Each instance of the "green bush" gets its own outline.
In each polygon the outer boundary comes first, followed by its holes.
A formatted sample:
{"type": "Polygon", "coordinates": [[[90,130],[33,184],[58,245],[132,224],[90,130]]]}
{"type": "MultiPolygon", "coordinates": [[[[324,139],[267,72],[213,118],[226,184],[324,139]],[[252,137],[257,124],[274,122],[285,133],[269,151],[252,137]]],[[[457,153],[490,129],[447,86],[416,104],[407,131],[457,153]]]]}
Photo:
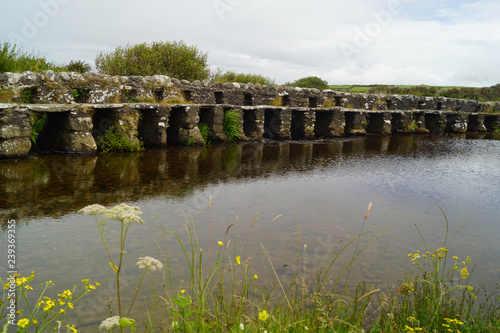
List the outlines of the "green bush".
{"type": "Polygon", "coordinates": [[[228,82],[230,83],[234,82],[243,83],[251,83],[255,84],[258,83],[264,85],[276,85],[275,80],[258,74],[253,74],[237,73],[230,71],[226,71],[224,74],[219,68],[210,74],[210,82],[217,82],[224,83],[228,82]]]}
{"type": "Polygon", "coordinates": [[[288,85],[296,87],[311,88],[316,88],[322,90],[327,89],[329,88],[328,83],[327,81],[321,79],[321,78],[314,76],[309,76],[311,77],[307,77],[299,79],[291,83],[285,83],[285,85],[288,85]]]}
{"type": "Polygon", "coordinates": [[[110,126],[103,135],[96,138],[96,143],[98,147],[101,151],[105,153],[111,151],[125,151],[132,152],[139,151],[143,149],[143,145],[141,141],[137,139],[136,140],[132,140],[120,129],[110,126]]]}
{"type": "Polygon", "coordinates": [[[239,138],[239,134],[240,126],[239,117],[240,117],[237,111],[231,109],[226,112],[225,112],[223,120],[223,129],[225,134],[226,134],[228,141],[232,142],[239,138]]]}
{"type": "Polygon", "coordinates": [[[68,65],[64,66],[66,70],[66,71],[71,72],[85,73],[90,71],[92,70],[92,66],[89,64],[83,61],[73,61],[72,59],[68,65]]]}
{"type": "Polygon", "coordinates": [[[111,75],[167,75],[178,79],[197,80],[203,80],[208,78],[209,72],[207,61],[207,54],[200,51],[194,46],[189,46],[180,40],[179,42],[163,42],[143,43],[132,46],[128,45],[124,47],[118,46],[113,52],[107,53],[101,53],[96,57],[95,62],[96,67],[99,72],[111,75]]]}

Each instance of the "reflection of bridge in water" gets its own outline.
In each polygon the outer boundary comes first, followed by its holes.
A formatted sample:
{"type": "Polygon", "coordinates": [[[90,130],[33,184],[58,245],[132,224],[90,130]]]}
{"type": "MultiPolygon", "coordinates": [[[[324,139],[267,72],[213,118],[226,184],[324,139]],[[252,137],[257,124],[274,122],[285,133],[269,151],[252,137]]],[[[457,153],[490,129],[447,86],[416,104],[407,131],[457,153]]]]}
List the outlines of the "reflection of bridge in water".
{"type": "Polygon", "coordinates": [[[342,138],[319,142],[309,141],[282,141],[266,144],[259,142],[240,143],[232,145],[214,145],[207,147],[199,147],[158,149],[136,153],[91,155],[82,156],[70,155],[60,155],[14,161],[3,161],[0,170],[0,216],[4,224],[10,219],[15,219],[23,222],[30,218],[49,216],[53,217],[75,212],[83,206],[95,203],[106,205],[161,197],[182,198],[204,189],[208,186],[222,182],[232,182],[245,178],[262,178],[270,175],[285,176],[292,172],[302,172],[337,163],[347,155],[368,158],[382,154],[406,155],[424,145],[431,150],[427,144],[429,135],[400,135],[350,138],[342,138]]]}

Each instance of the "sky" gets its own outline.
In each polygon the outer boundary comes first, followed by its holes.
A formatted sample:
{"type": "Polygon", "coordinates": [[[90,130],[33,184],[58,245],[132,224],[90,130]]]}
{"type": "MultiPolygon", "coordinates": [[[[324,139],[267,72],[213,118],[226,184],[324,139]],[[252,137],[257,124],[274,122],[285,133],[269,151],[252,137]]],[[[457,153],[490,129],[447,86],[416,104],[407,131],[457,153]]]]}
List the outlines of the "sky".
{"type": "Polygon", "coordinates": [[[28,52],[34,51],[45,56],[48,60],[61,64],[74,60],[81,60],[93,65],[97,54],[113,51],[116,47],[156,41],[183,41],[207,53],[210,67],[242,73],[260,74],[275,80],[278,85],[308,76],[317,76],[331,84],[389,84],[465,86],[490,86],[500,83],[500,0],[494,0],[221,0],[29,0],[11,1],[1,3],[0,42],[10,41],[28,52]]]}

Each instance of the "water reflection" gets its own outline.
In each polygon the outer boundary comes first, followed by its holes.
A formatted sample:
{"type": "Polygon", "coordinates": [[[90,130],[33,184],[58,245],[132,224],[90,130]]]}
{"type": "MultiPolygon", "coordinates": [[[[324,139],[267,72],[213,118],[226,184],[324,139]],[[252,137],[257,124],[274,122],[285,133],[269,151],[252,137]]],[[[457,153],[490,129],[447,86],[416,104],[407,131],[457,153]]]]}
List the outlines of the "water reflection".
{"type": "MultiPolygon", "coordinates": [[[[85,156],[46,156],[15,161],[3,161],[0,165],[0,215],[3,229],[8,218],[26,221],[31,218],[63,216],[83,206],[97,202],[107,205],[128,201],[137,201],[160,197],[183,198],[209,185],[245,178],[264,178],[271,175],[279,175],[330,166],[348,156],[352,158],[360,157],[367,159],[386,155],[397,156],[409,156],[416,153],[427,156],[436,156],[449,153],[449,147],[438,144],[429,135],[409,136],[399,136],[393,135],[344,139],[322,142],[276,142],[265,144],[260,142],[240,143],[228,146],[216,145],[206,147],[170,148],[166,150],[150,150],[138,153],[85,156]]],[[[468,133],[468,138],[497,138],[493,135],[483,134],[473,135],[468,133]]],[[[457,140],[466,138],[465,134],[452,136],[457,140]]]]}

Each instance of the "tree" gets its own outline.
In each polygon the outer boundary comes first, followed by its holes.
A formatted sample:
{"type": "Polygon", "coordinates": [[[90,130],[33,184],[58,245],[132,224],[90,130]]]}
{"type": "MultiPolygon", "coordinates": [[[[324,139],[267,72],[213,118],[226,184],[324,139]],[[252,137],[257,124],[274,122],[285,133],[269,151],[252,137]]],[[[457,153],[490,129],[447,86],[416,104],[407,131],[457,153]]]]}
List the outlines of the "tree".
{"type": "Polygon", "coordinates": [[[318,77],[314,76],[309,76],[311,77],[307,77],[299,79],[291,83],[287,83],[284,85],[289,85],[297,87],[310,88],[316,88],[321,90],[328,89],[328,82],[318,77]]]}

